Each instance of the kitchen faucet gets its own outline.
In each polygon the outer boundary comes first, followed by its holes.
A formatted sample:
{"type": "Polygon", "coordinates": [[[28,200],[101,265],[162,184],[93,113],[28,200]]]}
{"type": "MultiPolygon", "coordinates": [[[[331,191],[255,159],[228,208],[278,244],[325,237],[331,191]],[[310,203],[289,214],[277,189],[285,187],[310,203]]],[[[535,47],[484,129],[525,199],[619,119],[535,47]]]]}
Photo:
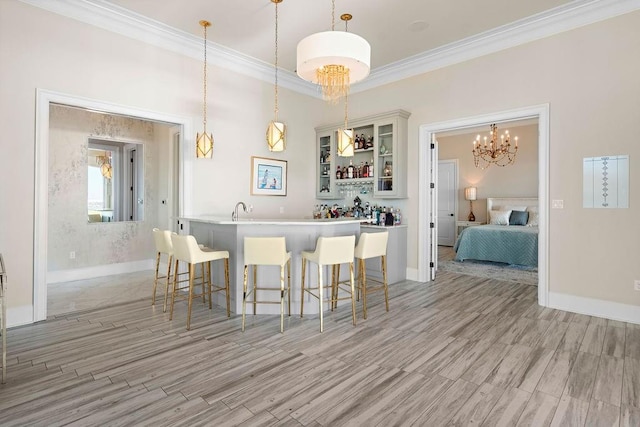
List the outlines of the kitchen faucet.
{"type": "Polygon", "coordinates": [[[235,206],[234,211],[232,214],[232,221],[237,221],[238,219],[238,207],[241,206],[242,206],[244,212],[248,212],[247,209],[247,208],[244,202],[238,202],[235,206]]]}

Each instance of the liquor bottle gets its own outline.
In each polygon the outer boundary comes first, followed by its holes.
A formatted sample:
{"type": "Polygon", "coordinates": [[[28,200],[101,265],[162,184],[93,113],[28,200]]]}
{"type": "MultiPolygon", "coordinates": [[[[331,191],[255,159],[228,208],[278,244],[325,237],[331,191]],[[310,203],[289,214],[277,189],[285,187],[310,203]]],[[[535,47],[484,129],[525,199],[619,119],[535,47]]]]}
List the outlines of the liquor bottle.
{"type": "Polygon", "coordinates": [[[368,176],[369,178],[369,167],[368,162],[365,162],[363,169],[363,177],[367,178],[368,176]]]}
{"type": "Polygon", "coordinates": [[[322,151],[320,157],[320,161],[321,165],[323,163],[325,163],[325,156],[324,151],[322,151]]]}
{"type": "Polygon", "coordinates": [[[401,225],[401,217],[400,208],[397,208],[394,217],[394,224],[397,225],[401,225]]]}
{"type": "Polygon", "coordinates": [[[336,179],[338,180],[343,179],[343,173],[339,164],[336,168],[336,179]]]}
{"type": "Polygon", "coordinates": [[[355,169],[353,165],[352,160],[350,160],[350,163],[347,169],[347,176],[349,179],[353,179],[354,177],[354,169],[355,169]]]}

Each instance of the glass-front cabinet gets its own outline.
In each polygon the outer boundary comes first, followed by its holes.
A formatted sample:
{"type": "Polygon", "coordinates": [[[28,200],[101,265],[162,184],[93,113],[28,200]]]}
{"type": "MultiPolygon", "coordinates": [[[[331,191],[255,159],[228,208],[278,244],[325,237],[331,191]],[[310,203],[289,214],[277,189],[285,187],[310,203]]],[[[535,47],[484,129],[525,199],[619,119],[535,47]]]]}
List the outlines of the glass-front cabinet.
{"type": "Polygon", "coordinates": [[[337,151],[335,145],[337,130],[341,124],[316,127],[317,143],[317,174],[316,195],[317,199],[344,199],[346,190],[357,187],[359,191],[366,193],[372,192],[375,198],[406,198],[407,194],[406,176],[407,152],[407,120],[410,114],[402,109],[349,121],[354,130],[354,156],[350,157],[336,156],[337,151]]]}

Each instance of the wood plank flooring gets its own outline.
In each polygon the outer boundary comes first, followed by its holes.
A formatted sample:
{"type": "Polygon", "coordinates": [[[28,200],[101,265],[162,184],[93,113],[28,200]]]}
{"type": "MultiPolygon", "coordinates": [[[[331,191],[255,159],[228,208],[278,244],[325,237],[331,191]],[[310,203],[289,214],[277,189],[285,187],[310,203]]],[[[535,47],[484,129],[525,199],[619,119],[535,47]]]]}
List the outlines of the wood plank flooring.
{"type": "Polygon", "coordinates": [[[8,381],[0,387],[0,426],[112,425],[169,426],[189,425],[245,426],[380,426],[401,425],[432,426],[640,426],[640,326],[538,307],[536,287],[442,272],[434,283],[404,282],[390,286],[390,313],[385,312],[381,293],[369,295],[369,318],[364,321],[360,304],[357,327],[352,326],[348,303],[325,316],[325,332],[320,334],[318,318],[293,315],[286,320],[284,335],[279,333],[279,316],[249,316],[245,334],[240,331],[240,316],[226,317],[222,308],[208,309],[200,302],[194,304],[191,332],[185,329],[186,304],[177,305],[173,322],[161,311],[162,303],[152,307],[147,299],[53,317],[42,323],[11,329],[8,333],[8,381]]]}

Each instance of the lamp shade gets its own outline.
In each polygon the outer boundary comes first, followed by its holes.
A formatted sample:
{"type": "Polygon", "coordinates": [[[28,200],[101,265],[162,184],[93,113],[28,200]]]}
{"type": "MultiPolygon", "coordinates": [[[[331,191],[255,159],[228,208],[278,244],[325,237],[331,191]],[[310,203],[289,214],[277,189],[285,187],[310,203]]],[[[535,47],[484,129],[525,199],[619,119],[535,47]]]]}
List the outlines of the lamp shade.
{"type": "Polygon", "coordinates": [[[477,188],[475,187],[468,187],[464,189],[465,200],[471,201],[475,201],[477,196],[477,188]]]}
{"type": "Polygon", "coordinates": [[[354,139],[353,135],[354,133],[353,129],[339,129],[337,139],[337,154],[342,157],[350,157],[354,156],[354,139]]]}
{"type": "Polygon", "coordinates": [[[371,47],[365,39],[355,34],[341,31],[326,31],[313,34],[300,41],[297,46],[297,73],[302,79],[318,84],[317,70],[327,65],[341,65],[349,69],[349,83],[355,83],[362,80],[368,76],[370,71],[370,65],[371,47]]]}
{"type": "Polygon", "coordinates": [[[286,147],[285,135],[286,129],[286,125],[280,122],[272,121],[269,125],[267,131],[266,138],[268,145],[269,150],[273,152],[277,152],[284,151],[286,147]]]}

